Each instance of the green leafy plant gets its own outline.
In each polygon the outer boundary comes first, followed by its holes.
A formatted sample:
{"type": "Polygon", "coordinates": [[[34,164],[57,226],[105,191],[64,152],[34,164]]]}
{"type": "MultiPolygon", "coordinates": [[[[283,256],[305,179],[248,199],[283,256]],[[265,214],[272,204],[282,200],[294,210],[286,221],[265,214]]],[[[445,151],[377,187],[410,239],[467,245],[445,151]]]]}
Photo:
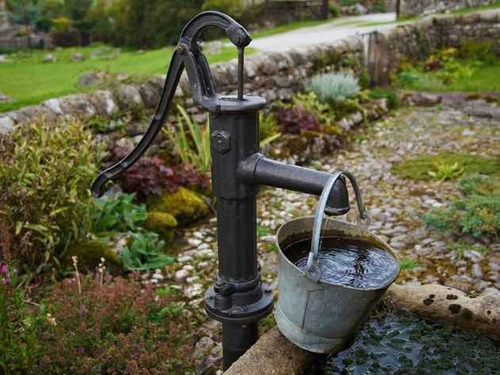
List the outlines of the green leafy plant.
{"type": "Polygon", "coordinates": [[[201,126],[194,122],[183,107],[177,105],[178,113],[177,118],[178,124],[173,131],[166,129],[163,130],[164,134],[173,142],[177,149],[178,154],[183,163],[190,164],[207,174],[210,170],[211,157],[210,156],[210,134],[208,120],[206,126],[201,126]],[[185,129],[187,126],[187,133],[185,129]]]}
{"type": "Polygon", "coordinates": [[[91,133],[78,123],[66,123],[52,126],[43,122],[17,129],[9,138],[0,139],[0,149],[2,162],[0,166],[0,227],[6,228],[10,238],[10,246],[3,245],[2,252],[11,256],[13,261],[18,262],[19,266],[31,271],[40,270],[47,264],[53,264],[70,241],[84,237],[87,233],[82,233],[81,224],[92,201],[89,191],[90,186],[98,171],[98,167],[104,155],[103,148],[95,143],[91,133]]]}
{"type": "Polygon", "coordinates": [[[89,231],[100,238],[107,237],[115,232],[139,231],[146,222],[147,214],[145,204],[138,205],[133,202],[134,198],[134,194],[122,194],[124,195],[106,197],[99,199],[94,199],[89,210],[89,218],[90,224],[89,231]]]}
{"type": "Polygon", "coordinates": [[[453,164],[439,163],[435,163],[435,171],[429,171],[428,174],[435,179],[441,182],[446,181],[444,180],[454,179],[462,175],[465,169],[462,166],[461,168],[457,162],[453,164]]]}
{"type": "Polygon", "coordinates": [[[345,101],[347,99],[355,96],[360,92],[360,87],[357,78],[350,74],[342,73],[330,73],[326,74],[320,74],[312,77],[307,87],[308,90],[314,92],[317,96],[319,100],[325,103],[332,103],[345,101]]]}
{"type": "Polygon", "coordinates": [[[159,235],[152,232],[147,232],[143,233],[131,233],[128,241],[128,245],[124,247],[121,255],[124,262],[125,267],[130,270],[145,270],[161,268],[174,262],[174,258],[166,255],[163,253],[165,245],[165,242],[159,239],[159,235]]]}

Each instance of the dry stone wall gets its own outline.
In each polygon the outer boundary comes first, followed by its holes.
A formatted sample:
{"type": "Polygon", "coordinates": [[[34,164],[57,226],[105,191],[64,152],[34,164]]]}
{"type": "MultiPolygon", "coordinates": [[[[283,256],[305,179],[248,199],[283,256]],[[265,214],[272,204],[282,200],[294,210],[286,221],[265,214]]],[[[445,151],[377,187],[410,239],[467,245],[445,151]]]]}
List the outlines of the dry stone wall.
{"type": "MultiPolygon", "coordinates": [[[[245,65],[247,81],[245,85],[245,93],[263,96],[270,103],[280,100],[289,100],[293,94],[302,88],[309,77],[318,72],[330,71],[342,69],[351,69],[357,74],[361,73],[366,47],[366,38],[358,37],[349,37],[344,40],[329,44],[312,46],[283,53],[258,54],[248,57],[245,65]]],[[[85,121],[95,116],[107,118],[115,116],[122,112],[153,109],[158,101],[163,84],[164,77],[153,77],[144,82],[120,85],[108,90],[101,90],[88,94],[79,94],[47,100],[40,105],[27,107],[18,110],[0,114],[0,133],[6,133],[12,130],[16,125],[39,121],[43,118],[50,122],[66,118],[75,118],[85,121]]],[[[491,40],[494,49],[500,56],[500,11],[459,17],[445,17],[432,19],[409,25],[399,27],[385,33],[385,53],[391,54],[391,58],[384,57],[383,62],[391,65],[384,69],[388,71],[397,67],[404,56],[410,60],[422,57],[436,49],[451,46],[457,47],[468,41],[475,40],[491,40]]],[[[237,61],[212,66],[212,75],[221,94],[236,94],[237,61]]],[[[192,102],[186,79],[184,76],[176,93],[176,100],[201,121],[203,121],[203,111],[192,102]]]]}
{"type": "Polygon", "coordinates": [[[496,0],[401,0],[400,4],[399,15],[407,17],[426,15],[435,13],[451,11],[459,9],[468,8],[481,5],[494,3],[496,0]]]}

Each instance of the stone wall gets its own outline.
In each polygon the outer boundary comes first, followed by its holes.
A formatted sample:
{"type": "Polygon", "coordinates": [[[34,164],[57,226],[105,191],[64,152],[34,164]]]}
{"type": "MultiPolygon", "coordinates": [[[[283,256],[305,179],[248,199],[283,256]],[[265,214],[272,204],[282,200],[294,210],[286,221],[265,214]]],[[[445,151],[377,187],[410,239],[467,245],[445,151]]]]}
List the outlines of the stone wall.
{"type": "Polygon", "coordinates": [[[400,2],[399,15],[405,17],[410,17],[450,11],[477,6],[485,4],[490,4],[495,2],[495,0],[401,0],[400,2]]]}
{"type": "MultiPolygon", "coordinates": [[[[316,45],[283,53],[273,53],[252,55],[247,58],[245,67],[247,79],[244,93],[264,96],[269,103],[290,99],[293,93],[301,89],[309,77],[317,72],[350,69],[357,73],[361,72],[369,38],[350,37],[344,40],[325,45],[316,45]]],[[[399,27],[383,34],[384,38],[374,38],[381,43],[385,43],[383,63],[389,65],[380,69],[389,72],[398,66],[404,55],[411,60],[423,57],[434,50],[449,46],[458,47],[465,42],[472,40],[491,40],[496,51],[500,54],[500,12],[491,12],[460,17],[441,17],[399,27]]],[[[53,121],[63,118],[75,117],[84,121],[96,116],[111,117],[121,112],[153,109],[157,104],[163,83],[163,77],[154,77],[142,83],[119,85],[112,89],[95,91],[89,94],[79,94],[48,100],[40,105],[27,107],[18,110],[0,114],[0,133],[5,133],[13,129],[16,124],[23,124],[38,121],[44,116],[46,121],[53,121]]],[[[217,87],[222,94],[236,94],[237,61],[214,65],[212,71],[217,87]]],[[[205,115],[201,109],[193,104],[185,77],[183,77],[175,98],[199,121],[203,121],[205,115]]]]}

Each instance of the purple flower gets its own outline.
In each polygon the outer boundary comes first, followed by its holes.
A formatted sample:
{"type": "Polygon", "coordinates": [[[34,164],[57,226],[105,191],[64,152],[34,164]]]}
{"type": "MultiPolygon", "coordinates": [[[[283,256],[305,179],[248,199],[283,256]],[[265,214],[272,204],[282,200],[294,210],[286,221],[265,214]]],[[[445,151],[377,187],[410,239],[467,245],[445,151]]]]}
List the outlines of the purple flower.
{"type": "Polygon", "coordinates": [[[5,275],[3,276],[7,276],[8,271],[7,266],[8,265],[2,264],[0,262],[0,274],[5,275]]]}

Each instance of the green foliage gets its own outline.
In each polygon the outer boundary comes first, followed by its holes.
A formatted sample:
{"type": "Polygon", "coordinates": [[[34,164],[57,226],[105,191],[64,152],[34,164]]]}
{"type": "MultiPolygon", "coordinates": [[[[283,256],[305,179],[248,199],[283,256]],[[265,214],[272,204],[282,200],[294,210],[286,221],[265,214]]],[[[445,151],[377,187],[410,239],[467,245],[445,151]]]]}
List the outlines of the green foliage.
{"type": "Polygon", "coordinates": [[[281,135],[278,130],[278,125],[276,121],[275,116],[271,114],[270,115],[266,115],[261,112],[259,116],[259,130],[260,148],[264,147],[280,137],[281,135]]]}
{"type": "Polygon", "coordinates": [[[36,314],[31,311],[30,307],[25,301],[25,296],[17,281],[15,272],[4,264],[0,263],[0,306],[0,373],[7,375],[24,373],[25,370],[33,365],[38,357],[41,349],[36,332],[39,325],[40,321],[36,314]]]}
{"type": "Polygon", "coordinates": [[[392,110],[398,109],[401,106],[401,102],[397,94],[394,90],[390,90],[382,88],[375,88],[375,89],[369,92],[370,97],[374,99],[381,99],[385,98],[387,101],[388,108],[392,110]]]}
{"type": "Polygon", "coordinates": [[[491,41],[471,41],[464,44],[460,49],[450,48],[440,50],[430,55],[425,62],[411,66],[406,64],[402,70],[397,76],[395,82],[399,88],[415,90],[432,91],[494,91],[498,89],[498,80],[494,79],[498,74],[499,67],[497,58],[491,41]]]}
{"type": "Polygon", "coordinates": [[[8,229],[12,242],[8,248],[3,250],[4,254],[9,254],[24,267],[34,270],[56,259],[72,240],[85,237],[81,224],[92,201],[89,191],[90,186],[98,171],[98,166],[103,155],[102,147],[96,145],[90,132],[77,123],[59,124],[53,127],[43,122],[16,130],[12,137],[0,140],[1,159],[0,170],[0,224],[8,229]]]}
{"type": "Polygon", "coordinates": [[[204,0],[202,8],[204,10],[217,10],[229,14],[234,17],[235,17],[241,14],[243,9],[244,4],[242,0],[204,0]]]}
{"type": "Polygon", "coordinates": [[[458,163],[451,164],[441,163],[435,163],[435,171],[429,171],[428,174],[432,177],[442,182],[446,180],[453,179],[457,178],[463,174],[465,168],[460,167],[458,163]]]}
{"type": "Polygon", "coordinates": [[[151,232],[147,232],[145,233],[131,233],[128,241],[128,245],[124,247],[121,254],[125,267],[130,270],[145,270],[161,268],[174,262],[174,258],[168,256],[163,253],[165,246],[165,242],[159,239],[159,234],[151,232]]]}
{"type": "Polygon", "coordinates": [[[312,77],[307,87],[308,90],[314,92],[317,96],[319,100],[325,103],[332,103],[345,101],[347,99],[355,96],[359,93],[360,89],[357,79],[352,75],[344,73],[330,73],[326,74],[320,74],[312,77]]]}
{"type": "Polygon", "coordinates": [[[335,18],[339,16],[340,15],[340,11],[338,7],[334,4],[333,3],[329,3],[329,13],[332,18],[335,18]]]}
{"type": "Polygon", "coordinates": [[[436,209],[432,210],[429,214],[423,216],[424,221],[430,226],[443,233],[447,232],[457,234],[470,234],[476,237],[486,235],[494,237],[498,237],[500,233],[500,189],[497,189],[500,185],[498,177],[493,177],[472,175],[463,177],[459,180],[458,185],[462,187],[464,196],[450,204],[449,207],[436,209]]]}
{"type": "Polygon", "coordinates": [[[401,270],[410,270],[415,268],[419,266],[419,264],[416,260],[406,257],[404,258],[402,258],[399,262],[401,270]]]}
{"type": "MultiPolygon", "coordinates": [[[[408,179],[429,181],[433,178],[428,171],[436,171],[436,164],[442,164],[448,166],[452,166],[456,164],[463,170],[463,174],[469,174],[480,173],[486,175],[500,175],[500,159],[494,159],[473,155],[448,152],[444,152],[436,155],[427,155],[404,161],[393,166],[392,171],[402,177],[408,179]]],[[[451,178],[456,178],[456,175],[451,178]]]]}
{"type": "Polygon", "coordinates": [[[183,107],[177,106],[178,112],[177,119],[178,123],[174,130],[164,129],[163,132],[172,142],[176,147],[177,153],[184,164],[185,163],[190,164],[194,166],[204,173],[209,173],[211,164],[210,145],[210,133],[208,120],[206,126],[201,126],[193,121],[183,107]],[[187,126],[187,133],[185,129],[187,126]]]}
{"type": "Polygon", "coordinates": [[[495,57],[493,42],[491,41],[466,41],[463,45],[459,50],[458,55],[463,59],[468,59],[477,60],[485,63],[488,65],[495,65],[498,61],[496,55],[495,57]]]}
{"type": "Polygon", "coordinates": [[[90,224],[88,231],[100,238],[107,238],[115,232],[121,232],[136,231],[143,227],[146,221],[147,214],[145,205],[138,205],[133,202],[134,195],[130,194],[124,194],[117,196],[109,196],[98,199],[94,199],[89,210],[89,220],[90,224]]]}

